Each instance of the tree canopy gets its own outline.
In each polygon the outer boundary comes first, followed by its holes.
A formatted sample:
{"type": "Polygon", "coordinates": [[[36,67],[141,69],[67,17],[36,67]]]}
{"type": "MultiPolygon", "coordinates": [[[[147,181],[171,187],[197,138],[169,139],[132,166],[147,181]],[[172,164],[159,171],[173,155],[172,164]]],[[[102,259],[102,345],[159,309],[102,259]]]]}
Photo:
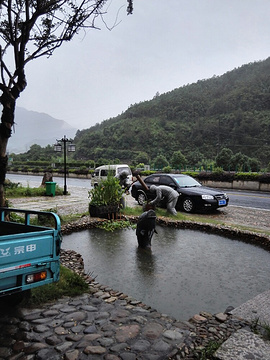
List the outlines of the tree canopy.
{"type": "MultiPolygon", "coordinates": [[[[42,56],[51,56],[56,49],[60,47],[63,43],[71,40],[81,30],[86,30],[90,28],[96,28],[96,22],[98,18],[102,18],[106,12],[106,8],[107,0],[5,0],[0,0],[0,102],[2,106],[2,112],[0,128],[0,203],[3,203],[3,185],[5,177],[7,161],[6,152],[7,144],[14,122],[14,116],[16,101],[27,85],[25,70],[26,64],[42,56]]],[[[133,0],[127,0],[127,13],[131,15],[133,8],[133,0]]]]}

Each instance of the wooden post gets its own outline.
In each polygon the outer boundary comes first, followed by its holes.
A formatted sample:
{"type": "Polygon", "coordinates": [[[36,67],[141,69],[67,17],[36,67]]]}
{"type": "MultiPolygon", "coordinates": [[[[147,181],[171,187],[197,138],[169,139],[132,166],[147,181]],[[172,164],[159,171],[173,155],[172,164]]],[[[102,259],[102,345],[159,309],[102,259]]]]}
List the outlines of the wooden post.
{"type": "Polygon", "coordinates": [[[149,191],[149,188],[148,187],[140,176],[141,175],[136,174],[135,176],[140,183],[146,191],[149,191]]]}

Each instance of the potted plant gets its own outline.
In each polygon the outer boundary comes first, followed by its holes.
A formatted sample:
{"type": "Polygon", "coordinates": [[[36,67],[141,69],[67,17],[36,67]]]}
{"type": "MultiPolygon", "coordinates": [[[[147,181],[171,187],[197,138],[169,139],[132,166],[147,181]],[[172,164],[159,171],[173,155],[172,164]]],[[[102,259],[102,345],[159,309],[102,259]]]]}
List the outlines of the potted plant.
{"type": "Polygon", "coordinates": [[[89,204],[89,210],[90,216],[94,217],[98,217],[110,219],[117,218],[121,207],[121,201],[123,193],[124,192],[119,183],[119,180],[111,175],[108,175],[107,179],[102,181],[92,189],[89,192],[90,203],[89,204]]]}

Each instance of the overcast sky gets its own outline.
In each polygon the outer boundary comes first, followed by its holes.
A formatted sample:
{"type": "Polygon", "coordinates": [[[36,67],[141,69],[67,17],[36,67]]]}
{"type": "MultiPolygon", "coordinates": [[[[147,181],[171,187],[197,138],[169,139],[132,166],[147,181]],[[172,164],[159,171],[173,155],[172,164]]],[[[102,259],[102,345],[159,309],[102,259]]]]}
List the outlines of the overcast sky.
{"type": "Polygon", "coordinates": [[[27,65],[26,72],[28,85],[16,104],[27,109],[46,113],[79,129],[85,129],[123,112],[132,104],[151,99],[157,92],[161,94],[198,80],[210,78],[214,75],[221,75],[244,64],[268,58],[270,54],[270,0],[134,0],[134,15],[126,15],[127,0],[112,0],[108,10],[107,25],[112,26],[118,13],[119,24],[111,31],[106,29],[89,31],[85,34],[81,33],[70,43],[65,44],[49,58],[38,59],[27,65]]]}

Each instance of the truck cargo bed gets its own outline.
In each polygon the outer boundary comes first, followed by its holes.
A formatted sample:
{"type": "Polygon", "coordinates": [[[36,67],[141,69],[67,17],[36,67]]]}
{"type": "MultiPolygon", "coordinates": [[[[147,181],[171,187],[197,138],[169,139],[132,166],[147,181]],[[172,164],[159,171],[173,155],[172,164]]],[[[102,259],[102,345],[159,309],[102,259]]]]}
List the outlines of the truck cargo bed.
{"type": "Polygon", "coordinates": [[[61,243],[61,225],[59,217],[55,214],[51,212],[43,212],[18,209],[0,208],[0,298],[9,296],[29,290],[35,287],[51,283],[59,280],[60,268],[60,262],[59,258],[61,243]],[[41,223],[43,225],[32,225],[41,223]]]}
{"type": "Polygon", "coordinates": [[[8,235],[33,232],[39,231],[43,231],[49,229],[45,227],[27,225],[14,223],[1,222],[0,229],[0,235],[8,235]]]}

